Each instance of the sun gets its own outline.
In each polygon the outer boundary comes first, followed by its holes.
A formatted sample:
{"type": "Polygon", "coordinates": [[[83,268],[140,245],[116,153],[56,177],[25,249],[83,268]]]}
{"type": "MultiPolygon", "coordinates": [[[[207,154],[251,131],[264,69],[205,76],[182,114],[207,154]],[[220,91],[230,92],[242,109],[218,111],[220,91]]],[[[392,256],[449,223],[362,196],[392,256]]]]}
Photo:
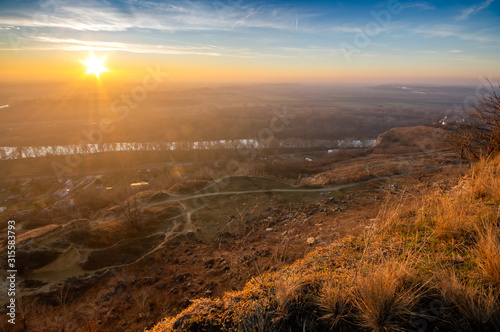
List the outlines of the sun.
{"type": "Polygon", "coordinates": [[[104,66],[105,57],[97,58],[95,57],[93,53],[91,53],[89,57],[86,61],[83,61],[83,63],[86,67],[87,68],[86,75],[94,74],[97,78],[99,78],[101,73],[110,71],[104,66]]]}

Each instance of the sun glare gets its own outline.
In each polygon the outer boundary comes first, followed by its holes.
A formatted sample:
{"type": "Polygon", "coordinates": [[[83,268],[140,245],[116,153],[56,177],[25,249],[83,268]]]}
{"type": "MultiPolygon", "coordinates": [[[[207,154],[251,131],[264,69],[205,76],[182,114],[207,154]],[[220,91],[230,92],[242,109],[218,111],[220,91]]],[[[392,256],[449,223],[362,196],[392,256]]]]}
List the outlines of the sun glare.
{"type": "Polygon", "coordinates": [[[105,58],[104,57],[98,58],[95,57],[93,53],[91,53],[89,57],[86,61],[83,61],[83,63],[86,67],[87,68],[86,75],[94,74],[97,78],[99,78],[101,73],[110,71],[105,67],[104,66],[104,62],[105,58]]]}

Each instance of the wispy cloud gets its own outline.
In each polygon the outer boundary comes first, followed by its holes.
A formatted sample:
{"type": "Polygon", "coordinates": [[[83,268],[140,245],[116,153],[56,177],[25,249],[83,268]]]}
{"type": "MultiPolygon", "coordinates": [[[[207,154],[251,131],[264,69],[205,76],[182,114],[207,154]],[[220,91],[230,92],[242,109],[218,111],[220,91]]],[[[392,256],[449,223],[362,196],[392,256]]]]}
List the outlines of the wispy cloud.
{"type": "Polygon", "coordinates": [[[58,50],[73,51],[85,51],[89,50],[96,51],[122,51],[134,53],[172,54],[186,54],[198,55],[219,56],[222,54],[213,46],[174,46],[156,45],[129,43],[98,41],[89,41],[73,39],[68,39],[52,37],[35,37],[33,40],[40,43],[38,44],[47,49],[53,48],[58,50]]]}
{"type": "Polygon", "coordinates": [[[423,25],[416,28],[410,29],[411,32],[422,35],[429,38],[434,37],[442,38],[451,37],[457,38],[468,41],[485,42],[499,42],[498,38],[487,34],[483,31],[479,31],[474,33],[468,32],[464,32],[462,27],[457,25],[443,24],[436,25],[423,25]]]}
{"type": "MultiPolygon", "coordinates": [[[[45,51],[51,50],[66,51],[84,51],[119,52],[174,55],[200,55],[204,56],[244,58],[284,57],[293,57],[293,54],[286,54],[275,50],[271,50],[267,53],[264,51],[260,52],[256,52],[246,48],[237,48],[208,45],[171,45],[174,43],[169,43],[169,45],[149,44],[100,41],[90,41],[75,39],[40,36],[30,39],[33,43],[28,46],[23,48],[23,50],[45,51]]],[[[18,49],[12,48],[0,48],[0,51],[15,51],[18,49]]]]}
{"type": "Polygon", "coordinates": [[[0,21],[2,25],[43,28],[60,28],[83,31],[123,31],[134,26],[133,23],[135,19],[117,11],[113,8],[109,7],[105,8],[100,8],[70,7],[61,7],[56,14],[49,16],[42,13],[35,13],[22,16],[0,16],[0,21]]]}
{"type": "Polygon", "coordinates": [[[473,6],[463,10],[460,16],[456,17],[458,18],[456,19],[460,21],[468,19],[471,15],[473,15],[482,10],[488,7],[494,0],[487,0],[476,6],[473,6]]]}
{"type": "MultiPolygon", "coordinates": [[[[330,26],[329,31],[344,33],[348,33],[351,34],[360,32],[365,33],[367,32],[366,23],[357,25],[353,24],[346,24],[330,26]]],[[[391,32],[396,32],[400,31],[408,26],[406,23],[396,22],[392,22],[384,26],[377,25],[377,34],[391,32]]]]}
{"type": "Polygon", "coordinates": [[[417,53],[423,54],[419,57],[427,59],[441,59],[446,56],[449,61],[468,62],[468,63],[472,62],[486,64],[496,64],[496,65],[500,64],[500,60],[494,60],[484,56],[478,56],[468,55],[464,54],[462,50],[439,51],[435,50],[430,50],[426,51],[421,51],[417,53]],[[453,53],[451,55],[446,53],[453,53]]]}
{"type": "Polygon", "coordinates": [[[309,47],[280,47],[281,52],[289,57],[297,57],[297,56],[302,58],[307,57],[313,58],[314,57],[327,55],[328,56],[333,56],[342,55],[342,49],[338,48],[331,48],[315,46],[309,47]]]}
{"type": "Polygon", "coordinates": [[[435,7],[427,2],[410,2],[406,3],[401,3],[401,6],[403,9],[416,8],[424,10],[434,10],[435,8],[435,7]]]}
{"type": "Polygon", "coordinates": [[[11,30],[20,30],[20,28],[19,27],[11,26],[0,26],[0,31],[2,30],[6,31],[11,30]]]}
{"type": "Polygon", "coordinates": [[[463,57],[458,57],[454,58],[454,60],[459,61],[466,62],[468,63],[473,62],[485,64],[493,64],[497,65],[500,64],[500,61],[495,59],[488,59],[483,57],[469,56],[461,56],[463,57]]]}
{"type": "Polygon", "coordinates": [[[21,26],[45,28],[61,28],[82,31],[124,31],[134,28],[140,29],[182,31],[211,30],[219,31],[230,30],[236,27],[286,29],[295,30],[296,13],[291,9],[268,5],[261,5],[256,7],[239,5],[222,7],[208,2],[194,2],[188,1],[168,4],[145,1],[132,1],[121,1],[129,4],[127,8],[114,7],[93,2],[86,2],[78,6],[70,5],[62,6],[54,13],[49,16],[42,12],[36,13],[31,12],[21,16],[9,15],[0,15],[0,26],[21,26]]]}

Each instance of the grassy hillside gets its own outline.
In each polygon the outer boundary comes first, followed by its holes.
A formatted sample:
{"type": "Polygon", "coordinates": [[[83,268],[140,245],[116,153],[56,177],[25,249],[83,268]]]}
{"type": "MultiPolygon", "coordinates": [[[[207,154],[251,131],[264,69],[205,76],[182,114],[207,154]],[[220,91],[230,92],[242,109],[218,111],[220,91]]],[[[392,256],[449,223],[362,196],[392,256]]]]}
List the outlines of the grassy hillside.
{"type": "Polygon", "coordinates": [[[438,186],[406,188],[402,194],[392,196],[371,226],[361,236],[344,238],[326,247],[319,248],[302,259],[281,270],[265,273],[250,280],[242,290],[227,293],[221,298],[207,298],[194,300],[191,305],[175,317],[167,317],[150,331],[404,331],[500,331],[500,217],[500,158],[478,162],[452,189],[445,191],[438,186]]]}

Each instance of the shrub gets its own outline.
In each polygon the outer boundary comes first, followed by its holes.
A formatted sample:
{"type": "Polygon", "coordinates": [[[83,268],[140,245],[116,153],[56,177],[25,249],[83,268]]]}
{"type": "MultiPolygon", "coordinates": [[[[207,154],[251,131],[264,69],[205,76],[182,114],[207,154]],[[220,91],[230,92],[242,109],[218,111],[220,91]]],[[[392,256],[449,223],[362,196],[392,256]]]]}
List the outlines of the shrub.
{"type": "Polygon", "coordinates": [[[479,160],[479,158],[497,155],[500,151],[500,97],[491,84],[491,89],[485,92],[482,100],[480,104],[474,107],[472,111],[467,112],[467,117],[463,124],[459,124],[457,130],[450,132],[447,136],[447,142],[450,147],[458,153],[462,158],[470,160],[479,160]]]}

